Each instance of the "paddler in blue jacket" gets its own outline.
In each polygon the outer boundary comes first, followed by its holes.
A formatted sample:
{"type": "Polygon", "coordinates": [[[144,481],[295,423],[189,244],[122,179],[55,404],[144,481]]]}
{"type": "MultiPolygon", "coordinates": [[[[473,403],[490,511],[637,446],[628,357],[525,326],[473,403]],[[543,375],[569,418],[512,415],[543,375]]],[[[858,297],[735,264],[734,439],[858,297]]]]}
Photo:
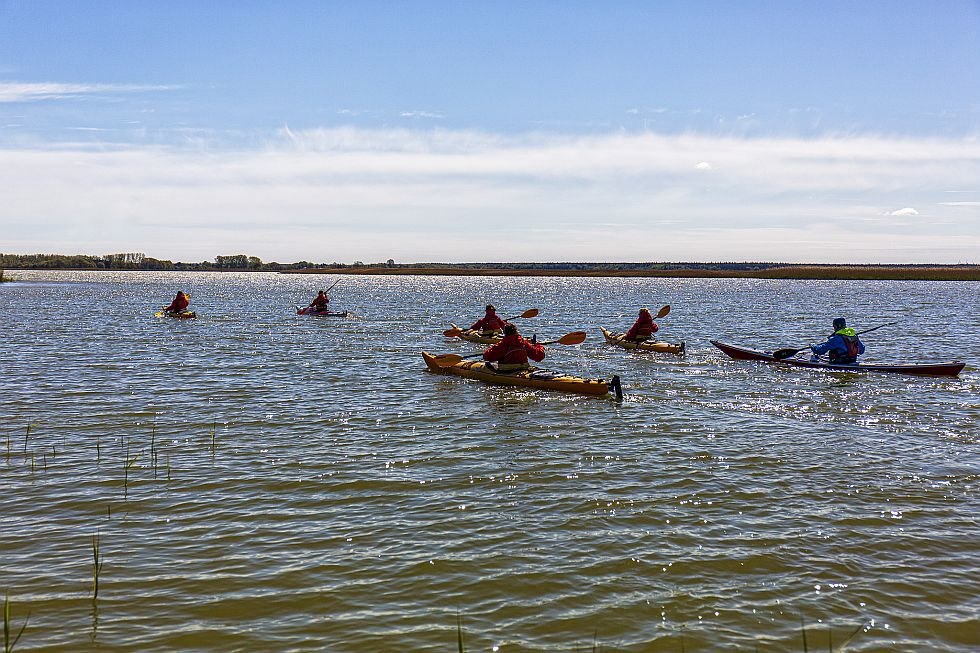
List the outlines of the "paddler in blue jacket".
{"type": "Polygon", "coordinates": [[[865,346],[859,339],[855,330],[846,326],[845,318],[838,318],[833,320],[834,332],[824,344],[815,345],[810,348],[814,355],[811,360],[815,360],[820,355],[828,353],[831,364],[853,364],[857,362],[857,357],[865,352],[865,346]]]}

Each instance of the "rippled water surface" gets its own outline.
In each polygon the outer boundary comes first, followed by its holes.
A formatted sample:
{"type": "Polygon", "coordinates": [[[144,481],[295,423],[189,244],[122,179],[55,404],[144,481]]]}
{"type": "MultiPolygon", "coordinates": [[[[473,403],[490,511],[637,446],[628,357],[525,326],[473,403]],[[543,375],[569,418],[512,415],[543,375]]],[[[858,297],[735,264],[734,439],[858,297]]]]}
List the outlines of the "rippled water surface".
{"type": "Polygon", "coordinates": [[[14,629],[31,615],[17,650],[394,651],[457,650],[457,614],[468,651],[619,651],[804,650],[802,620],[808,649],[970,651],[980,646],[980,454],[980,283],[344,277],[332,292],[332,307],[354,311],[356,319],[298,317],[293,310],[335,279],[300,275],[13,272],[16,283],[0,284],[2,376],[0,454],[0,590],[9,592],[14,629]],[[469,324],[491,300],[506,317],[536,306],[541,316],[520,322],[524,333],[551,339],[582,328],[591,334],[582,346],[549,348],[547,367],[590,377],[621,375],[626,401],[499,387],[425,372],[419,351],[471,354],[478,346],[442,337],[450,322],[469,324]],[[770,350],[818,341],[839,314],[859,329],[900,320],[865,337],[868,362],[964,360],[968,366],[958,379],[828,373],[730,360],[708,343],[711,337],[770,350]],[[605,346],[597,327],[629,327],[638,307],[669,305],[661,336],[688,344],[687,357],[633,352],[605,346]],[[189,292],[200,319],[177,321],[152,316],[179,288],[189,292]],[[93,535],[100,543],[99,592],[93,602],[93,535]]]}

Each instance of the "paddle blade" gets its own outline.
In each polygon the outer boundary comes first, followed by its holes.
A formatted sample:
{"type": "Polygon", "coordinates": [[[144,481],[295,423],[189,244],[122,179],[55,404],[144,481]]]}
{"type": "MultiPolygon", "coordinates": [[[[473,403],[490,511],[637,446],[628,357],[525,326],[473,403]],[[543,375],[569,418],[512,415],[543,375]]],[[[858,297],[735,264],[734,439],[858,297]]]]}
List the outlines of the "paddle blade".
{"type": "Polygon", "coordinates": [[[165,314],[161,311],[159,311],[154,314],[156,318],[162,318],[164,315],[165,314]]]}
{"type": "Polygon", "coordinates": [[[671,308],[670,305],[664,305],[656,315],[657,319],[665,317],[669,313],[671,308]]]}
{"type": "Polygon", "coordinates": [[[439,367],[450,367],[462,361],[464,357],[454,354],[441,354],[434,357],[434,360],[439,367]]]}
{"type": "Polygon", "coordinates": [[[524,313],[522,313],[520,317],[525,318],[531,318],[535,317],[539,314],[539,310],[537,308],[527,309],[524,313]]]}
{"type": "Polygon", "coordinates": [[[794,356],[805,348],[799,349],[787,348],[783,348],[773,352],[773,357],[777,360],[783,360],[790,357],[794,356]]]}
{"type": "Polygon", "coordinates": [[[572,332],[555,341],[559,344],[566,345],[575,345],[584,342],[587,336],[586,331],[575,331],[577,332],[572,332]]]}
{"type": "Polygon", "coordinates": [[[444,337],[455,337],[459,336],[463,331],[459,329],[448,329],[443,332],[444,337]]]}

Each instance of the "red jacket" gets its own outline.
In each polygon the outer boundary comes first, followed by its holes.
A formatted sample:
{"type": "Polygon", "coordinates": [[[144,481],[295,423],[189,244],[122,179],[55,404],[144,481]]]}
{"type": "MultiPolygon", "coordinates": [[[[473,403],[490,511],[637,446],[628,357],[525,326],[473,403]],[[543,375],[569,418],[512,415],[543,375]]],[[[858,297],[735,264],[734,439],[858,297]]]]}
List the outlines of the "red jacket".
{"type": "Polygon", "coordinates": [[[624,340],[633,341],[649,338],[654,333],[660,329],[653,321],[652,316],[648,313],[642,313],[638,318],[634,324],[624,336],[624,340]]]}
{"type": "Polygon", "coordinates": [[[324,295],[323,297],[318,295],[311,303],[309,306],[317,311],[322,312],[327,310],[327,306],[329,302],[329,297],[324,295]]]}
{"type": "Polygon", "coordinates": [[[500,342],[485,350],[483,358],[488,361],[495,361],[508,364],[526,364],[529,358],[537,362],[542,361],[545,357],[545,350],[543,345],[529,342],[518,334],[506,335],[500,342]]]}
{"type": "Polygon", "coordinates": [[[485,316],[473,324],[469,329],[476,330],[481,330],[492,331],[501,330],[505,327],[507,323],[496,315],[495,311],[487,311],[485,316]]]}
{"type": "Polygon", "coordinates": [[[164,310],[172,312],[180,312],[186,309],[189,305],[189,301],[184,293],[178,293],[170,305],[164,310]]]}

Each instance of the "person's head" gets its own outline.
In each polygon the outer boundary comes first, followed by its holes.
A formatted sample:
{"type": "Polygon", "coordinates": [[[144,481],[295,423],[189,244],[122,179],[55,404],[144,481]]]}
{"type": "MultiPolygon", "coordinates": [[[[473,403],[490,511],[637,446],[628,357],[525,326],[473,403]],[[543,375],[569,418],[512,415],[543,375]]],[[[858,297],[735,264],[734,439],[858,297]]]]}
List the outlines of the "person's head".
{"type": "Polygon", "coordinates": [[[184,297],[185,295],[186,294],[182,291],[178,291],[177,293],[177,297],[184,297]]]}
{"type": "Polygon", "coordinates": [[[512,324],[507,324],[504,329],[504,334],[505,336],[517,334],[518,332],[516,325],[512,324]]]}
{"type": "Polygon", "coordinates": [[[641,317],[645,315],[646,316],[650,316],[650,311],[646,308],[642,308],[639,310],[639,314],[641,317]]]}
{"type": "Polygon", "coordinates": [[[837,318],[833,320],[833,327],[835,331],[839,330],[846,327],[846,322],[845,318],[837,318]]]}
{"type": "Polygon", "coordinates": [[[494,313],[495,309],[494,305],[490,304],[487,304],[485,309],[487,313],[494,313]]]}
{"type": "Polygon", "coordinates": [[[318,292],[318,296],[325,296],[325,290],[321,290],[318,292]]]}

